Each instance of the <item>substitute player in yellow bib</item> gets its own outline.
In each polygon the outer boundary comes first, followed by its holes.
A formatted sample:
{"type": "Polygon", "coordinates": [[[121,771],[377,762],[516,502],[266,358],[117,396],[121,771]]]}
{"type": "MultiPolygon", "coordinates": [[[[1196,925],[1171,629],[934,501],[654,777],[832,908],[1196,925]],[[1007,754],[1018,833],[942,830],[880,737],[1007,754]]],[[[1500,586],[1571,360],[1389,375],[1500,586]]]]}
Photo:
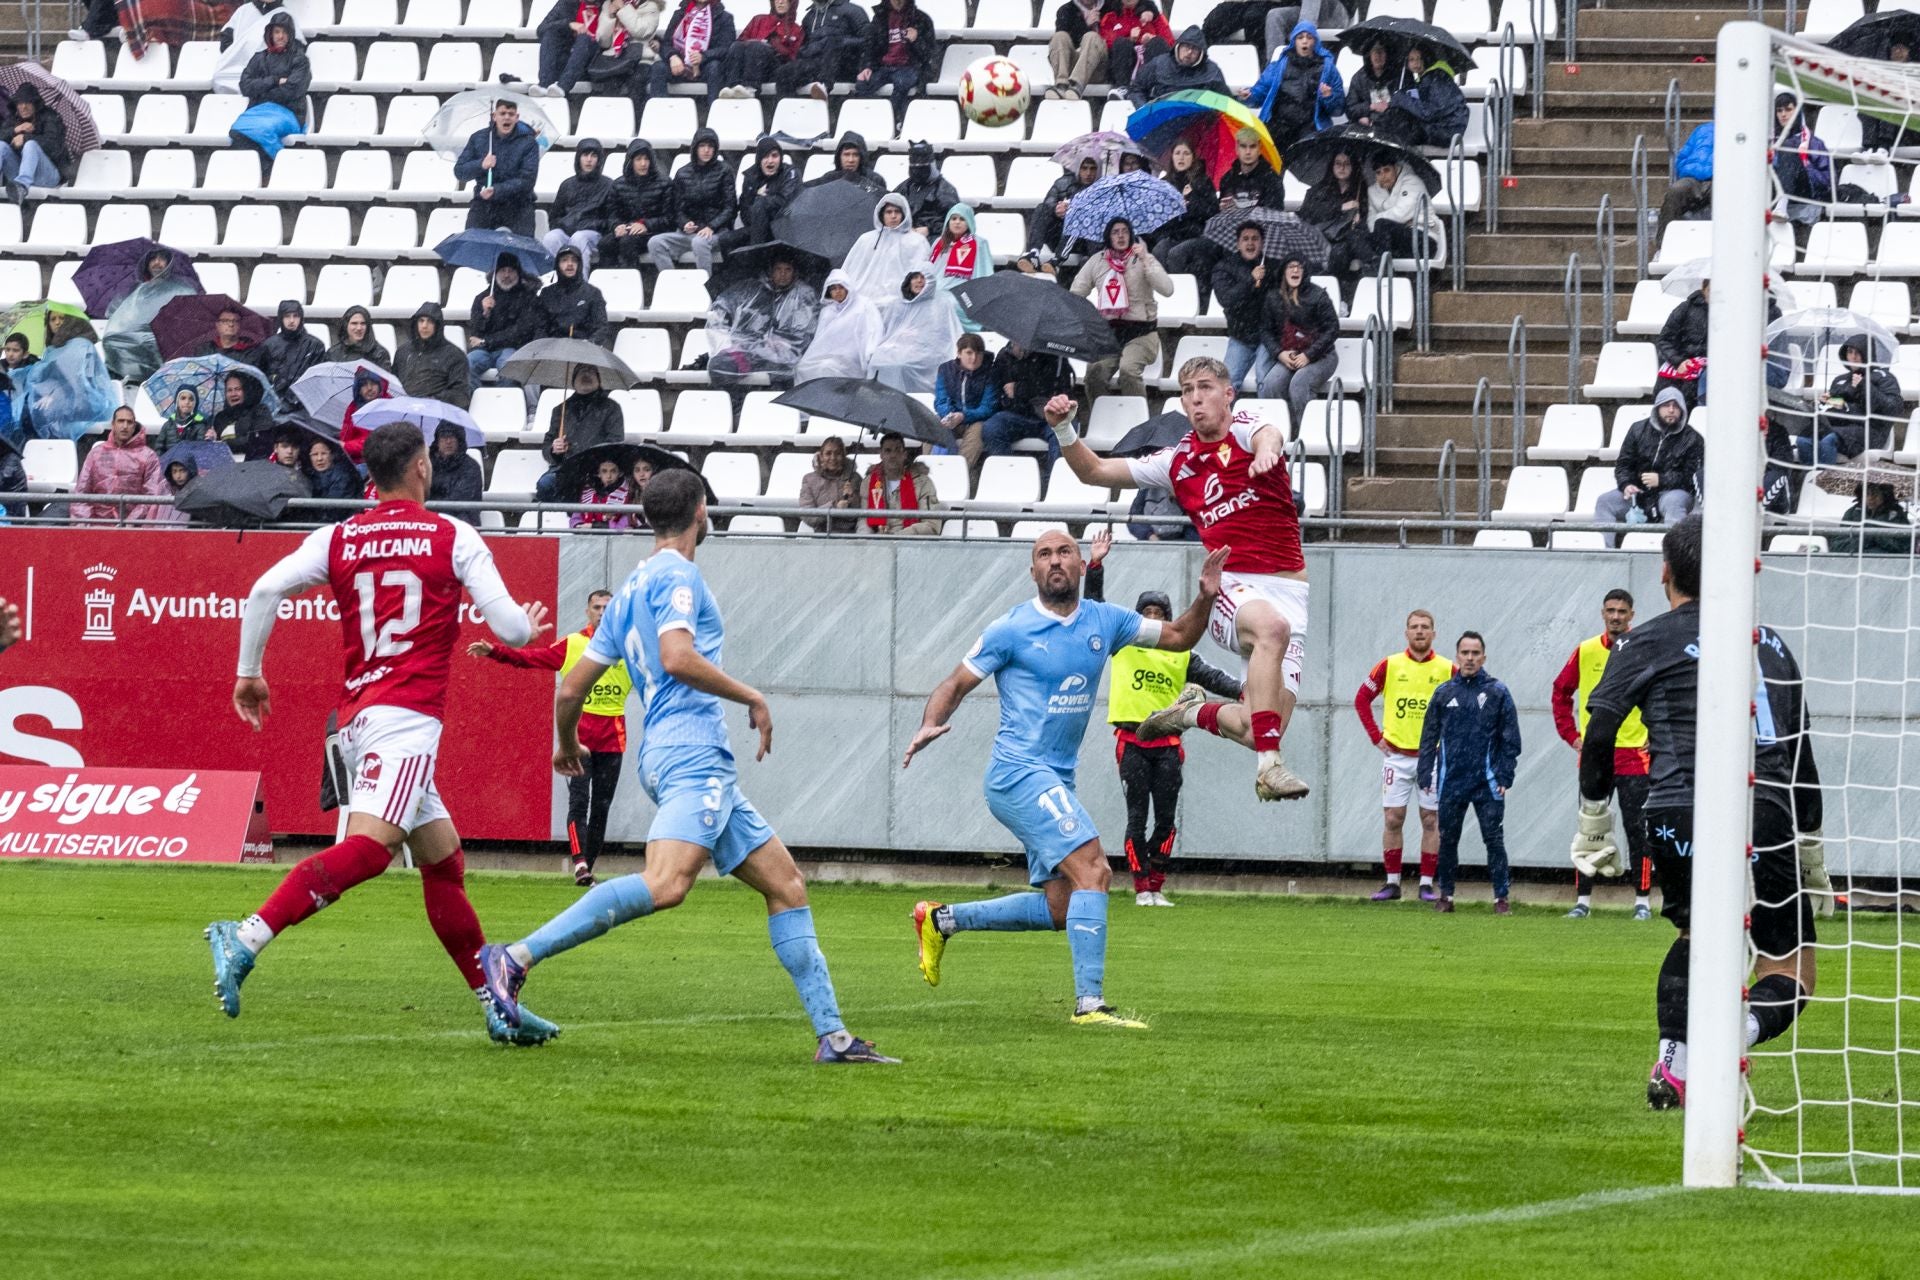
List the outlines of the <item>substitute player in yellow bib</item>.
{"type": "Polygon", "coordinates": [[[1421,835],[1419,848],[1420,900],[1433,901],[1439,842],[1437,792],[1417,789],[1415,778],[1424,723],[1432,691],[1455,674],[1454,663],[1433,651],[1435,620],[1429,610],[1411,610],[1405,623],[1406,648],[1377,662],[1353,698],[1356,712],[1371,741],[1382,751],[1383,858],[1386,878],[1384,887],[1372,895],[1373,902],[1401,899],[1404,838],[1408,807],[1417,792],[1421,835]],[[1377,698],[1382,702],[1382,719],[1376,723],[1371,706],[1377,698]]]}
{"type": "MultiPolygon", "coordinates": [[[[594,884],[593,868],[603,847],[609,812],[620,778],[626,745],[625,705],[633,684],[624,663],[615,663],[595,683],[586,701],[579,728],[580,741],[588,753],[582,776],[568,778],[568,836],[573,875],[582,888],[594,884]]],[[[480,641],[468,646],[467,654],[522,668],[558,671],[563,677],[579,663],[612,595],[603,589],[589,595],[585,628],[546,645],[518,650],[480,641]]]]}

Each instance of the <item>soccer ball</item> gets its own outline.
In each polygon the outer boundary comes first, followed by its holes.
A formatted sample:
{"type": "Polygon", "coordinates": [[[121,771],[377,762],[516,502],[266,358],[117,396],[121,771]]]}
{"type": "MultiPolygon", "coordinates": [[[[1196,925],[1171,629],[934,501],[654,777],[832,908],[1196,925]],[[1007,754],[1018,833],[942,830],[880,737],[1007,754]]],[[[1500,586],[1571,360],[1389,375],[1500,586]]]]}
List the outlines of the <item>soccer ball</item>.
{"type": "Polygon", "coordinates": [[[1022,69],[1008,58],[986,57],[971,63],[960,76],[958,96],[960,106],[969,119],[982,126],[997,127],[1012,123],[1024,113],[1030,101],[1029,87],[1022,69]]]}

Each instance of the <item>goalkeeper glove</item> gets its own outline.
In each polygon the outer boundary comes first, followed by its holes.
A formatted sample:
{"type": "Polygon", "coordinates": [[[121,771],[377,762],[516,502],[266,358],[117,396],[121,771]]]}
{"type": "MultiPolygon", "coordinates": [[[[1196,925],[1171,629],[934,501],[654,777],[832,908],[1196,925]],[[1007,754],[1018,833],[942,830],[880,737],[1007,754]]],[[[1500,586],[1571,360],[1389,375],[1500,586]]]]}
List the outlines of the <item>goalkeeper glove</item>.
{"type": "Polygon", "coordinates": [[[1803,890],[1815,899],[1815,913],[1822,918],[1831,918],[1835,912],[1835,898],[1831,880],[1825,864],[1823,838],[1818,830],[1799,834],[1797,838],[1797,850],[1803,890]]]}
{"type": "Polygon", "coordinates": [[[1613,840],[1611,812],[1605,802],[1583,801],[1580,805],[1577,833],[1571,848],[1571,859],[1578,872],[1589,877],[1601,876],[1618,877],[1623,871],[1618,849],[1613,840]]]}

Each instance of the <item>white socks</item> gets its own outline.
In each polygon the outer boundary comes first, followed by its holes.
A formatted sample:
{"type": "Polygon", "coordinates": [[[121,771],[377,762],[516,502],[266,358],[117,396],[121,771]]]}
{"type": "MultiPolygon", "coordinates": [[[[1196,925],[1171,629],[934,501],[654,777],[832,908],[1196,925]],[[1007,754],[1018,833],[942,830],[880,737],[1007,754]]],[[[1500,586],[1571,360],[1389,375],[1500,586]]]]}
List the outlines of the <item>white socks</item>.
{"type": "Polygon", "coordinates": [[[843,1029],[831,1032],[822,1037],[835,1052],[844,1052],[851,1044],[854,1038],[849,1031],[843,1029]]]}
{"type": "MultiPolygon", "coordinates": [[[[1257,769],[1263,770],[1272,765],[1279,765],[1282,759],[1280,751],[1276,749],[1257,752],[1257,769]]],[[[1192,714],[1191,710],[1186,714],[1192,714]]]]}
{"type": "Polygon", "coordinates": [[[258,914],[253,914],[240,923],[237,933],[237,940],[250,951],[257,955],[275,936],[273,931],[258,914]]]}
{"type": "Polygon", "coordinates": [[[1750,1048],[1758,1041],[1760,1034],[1760,1024],[1756,1015],[1750,1012],[1746,1019],[1746,1047],[1750,1048]]]}
{"type": "Polygon", "coordinates": [[[533,961],[530,950],[522,943],[517,942],[508,945],[507,952],[513,960],[524,968],[532,968],[533,961]]]}
{"type": "Polygon", "coordinates": [[[1662,1038],[1659,1042],[1658,1060],[1676,1080],[1686,1080],[1687,1058],[1687,1047],[1684,1042],[1662,1038]]]}
{"type": "Polygon", "coordinates": [[[1581,894],[1577,896],[1576,905],[1590,908],[1591,904],[1591,894],[1581,894]]]}
{"type": "Polygon", "coordinates": [[[1636,908],[1646,907],[1650,909],[1650,896],[1642,894],[1636,895],[1635,902],[1636,908]]]}
{"type": "Polygon", "coordinates": [[[1078,997],[1075,1010],[1076,1015],[1096,1011],[1103,1005],[1103,997],[1099,996],[1078,997]]]}
{"type": "Polygon", "coordinates": [[[1399,886],[1402,882],[1402,873],[1386,873],[1386,884],[1393,886],[1399,886]]]}

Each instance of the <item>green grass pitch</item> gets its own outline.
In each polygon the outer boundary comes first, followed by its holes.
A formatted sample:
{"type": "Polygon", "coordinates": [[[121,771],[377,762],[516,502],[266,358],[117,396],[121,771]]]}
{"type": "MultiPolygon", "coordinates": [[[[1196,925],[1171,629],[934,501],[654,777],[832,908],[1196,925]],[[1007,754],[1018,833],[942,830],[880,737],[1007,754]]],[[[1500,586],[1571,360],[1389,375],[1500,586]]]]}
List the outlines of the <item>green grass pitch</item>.
{"type": "MultiPolygon", "coordinates": [[[[1060,936],[974,935],[955,940],[941,989],[927,990],[913,966],[909,888],[823,886],[814,895],[820,933],[851,1026],[907,1060],[900,1068],[819,1068],[791,987],[768,948],[759,900],[736,884],[703,882],[681,910],[630,926],[540,969],[525,994],[567,1032],[541,1051],[496,1048],[424,920],[414,877],[390,873],[276,943],[249,982],[237,1023],[216,1012],[201,926],[253,908],[278,871],[18,864],[0,867],[0,914],[11,1006],[0,1051],[0,1263],[9,1277],[553,1276],[1086,1278],[1204,1277],[1912,1277],[1920,1266],[1920,1202],[1903,1198],[1677,1190],[1681,1118],[1644,1110],[1654,970],[1671,930],[1608,911],[1581,925],[1539,908],[1499,921],[1479,905],[1442,919],[1413,904],[1187,895],[1175,911],[1138,911],[1116,893],[1107,986],[1114,1002],[1153,1019],[1146,1034],[1070,1027],[1068,950],[1060,936]]],[[[549,916],[575,892],[560,876],[473,875],[472,896],[493,937],[512,936],[549,916]]]]}

